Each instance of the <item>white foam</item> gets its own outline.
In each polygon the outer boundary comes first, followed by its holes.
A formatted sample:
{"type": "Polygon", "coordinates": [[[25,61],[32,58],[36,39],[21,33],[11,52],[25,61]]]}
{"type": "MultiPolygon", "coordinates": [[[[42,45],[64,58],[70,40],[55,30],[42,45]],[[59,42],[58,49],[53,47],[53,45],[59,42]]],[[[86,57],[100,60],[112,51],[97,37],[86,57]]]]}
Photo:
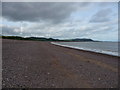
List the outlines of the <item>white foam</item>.
{"type": "Polygon", "coordinates": [[[57,45],[61,46],[66,47],[77,49],[86,50],[87,51],[91,51],[99,53],[111,55],[115,56],[119,56],[118,53],[119,52],[106,51],[101,50],[99,49],[95,49],[85,48],[72,46],[60,44],[59,43],[51,42],[51,44],[57,45]]]}

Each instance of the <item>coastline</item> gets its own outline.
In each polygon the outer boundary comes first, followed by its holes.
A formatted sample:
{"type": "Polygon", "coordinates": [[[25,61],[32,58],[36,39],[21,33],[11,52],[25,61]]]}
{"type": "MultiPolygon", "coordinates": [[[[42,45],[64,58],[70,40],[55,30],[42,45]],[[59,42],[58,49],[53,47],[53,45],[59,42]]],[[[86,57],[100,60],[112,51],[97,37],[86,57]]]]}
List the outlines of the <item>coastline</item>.
{"type": "Polygon", "coordinates": [[[85,51],[88,52],[100,54],[112,56],[116,57],[120,57],[118,53],[118,55],[110,52],[104,51],[100,52],[102,51],[98,50],[94,49],[94,50],[86,48],[81,48],[67,45],[63,45],[56,42],[51,42],[51,44],[64,47],[72,49],[85,51]]]}
{"type": "Polygon", "coordinates": [[[31,41],[13,40],[9,40],[3,39],[2,42],[3,48],[2,46],[3,64],[2,68],[3,70],[2,74],[3,76],[3,82],[2,84],[3,88],[53,88],[118,88],[118,57],[91,52],[87,51],[68,48],[54,45],[49,42],[35,41],[31,41]]]}

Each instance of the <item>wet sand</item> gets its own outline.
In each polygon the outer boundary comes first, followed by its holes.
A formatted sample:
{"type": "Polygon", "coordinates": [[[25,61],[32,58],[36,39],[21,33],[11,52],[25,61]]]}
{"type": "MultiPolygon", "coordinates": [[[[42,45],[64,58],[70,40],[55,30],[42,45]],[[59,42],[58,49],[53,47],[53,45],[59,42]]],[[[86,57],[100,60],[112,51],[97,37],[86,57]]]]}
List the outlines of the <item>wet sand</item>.
{"type": "Polygon", "coordinates": [[[34,41],[33,41],[11,40],[4,39],[2,45],[2,66],[3,70],[2,74],[3,76],[3,80],[2,84],[3,88],[118,88],[118,57],[107,55],[90,52],[81,50],[77,50],[63,47],[54,45],[53,46],[50,42],[34,41]]]}

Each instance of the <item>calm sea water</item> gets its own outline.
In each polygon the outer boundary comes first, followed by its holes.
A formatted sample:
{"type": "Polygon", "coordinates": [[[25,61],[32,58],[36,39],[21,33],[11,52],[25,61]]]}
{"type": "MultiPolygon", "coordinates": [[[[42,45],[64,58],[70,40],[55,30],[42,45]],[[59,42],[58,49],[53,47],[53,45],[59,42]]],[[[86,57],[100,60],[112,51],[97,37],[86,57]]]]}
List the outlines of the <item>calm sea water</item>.
{"type": "Polygon", "coordinates": [[[57,42],[52,42],[52,44],[54,44],[67,47],[76,48],[77,49],[81,49],[89,51],[97,52],[106,54],[118,56],[118,42],[59,42],[55,43],[57,42]]]}

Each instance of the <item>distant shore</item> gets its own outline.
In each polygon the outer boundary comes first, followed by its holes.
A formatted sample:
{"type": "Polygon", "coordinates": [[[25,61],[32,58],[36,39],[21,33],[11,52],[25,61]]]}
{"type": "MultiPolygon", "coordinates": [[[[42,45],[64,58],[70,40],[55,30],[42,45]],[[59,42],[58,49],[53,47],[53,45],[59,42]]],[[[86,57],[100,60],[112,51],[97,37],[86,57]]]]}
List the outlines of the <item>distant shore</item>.
{"type": "Polygon", "coordinates": [[[94,40],[86,38],[82,38],[70,39],[63,39],[63,40],[52,38],[38,37],[28,37],[14,36],[0,36],[0,37],[4,39],[8,39],[21,40],[27,40],[40,41],[55,41],[68,42],[77,42],[81,41],[82,42],[89,41],[94,42],[94,40]]]}
{"type": "Polygon", "coordinates": [[[3,62],[3,85],[2,83],[3,88],[41,88],[39,87],[46,88],[118,88],[118,57],[113,56],[109,55],[101,54],[88,51],[72,49],[59,46],[53,45],[49,42],[35,41],[17,40],[13,40],[3,39],[2,42],[3,47],[2,48],[3,54],[2,52],[3,62]]]}

